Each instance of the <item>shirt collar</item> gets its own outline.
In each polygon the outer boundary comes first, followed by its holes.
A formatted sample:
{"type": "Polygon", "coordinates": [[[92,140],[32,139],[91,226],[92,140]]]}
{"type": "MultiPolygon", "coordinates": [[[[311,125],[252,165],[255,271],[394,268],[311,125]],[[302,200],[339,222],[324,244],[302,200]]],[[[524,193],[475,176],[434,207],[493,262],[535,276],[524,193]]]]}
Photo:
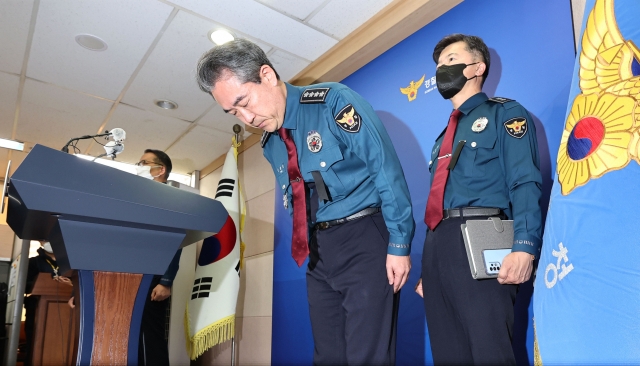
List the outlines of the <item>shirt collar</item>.
{"type": "Polygon", "coordinates": [[[299,100],[302,92],[300,88],[297,87],[285,82],[287,92],[284,121],[282,127],[289,129],[295,130],[297,127],[297,110],[299,106],[299,100]]]}
{"type": "Polygon", "coordinates": [[[486,94],[482,92],[480,92],[468,98],[458,109],[465,115],[468,115],[471,111],[481,104],[485,102],[488,98],[486,94]]]}

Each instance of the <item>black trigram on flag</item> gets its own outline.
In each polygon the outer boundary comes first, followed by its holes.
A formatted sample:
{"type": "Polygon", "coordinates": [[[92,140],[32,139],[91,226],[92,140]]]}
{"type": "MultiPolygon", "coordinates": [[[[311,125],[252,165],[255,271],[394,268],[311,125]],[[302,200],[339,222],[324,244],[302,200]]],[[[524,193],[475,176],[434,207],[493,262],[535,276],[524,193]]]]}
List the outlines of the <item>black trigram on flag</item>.
{"type": "Polygon", "coordinates": [[[192,300],[197,298],[208,297],[211,289],[212,277],[204,277],[194,280],[194,286],[192,292],[191,298],[192,300]]]}
{"type": "Polygon", "coordinates": [[[220,179],[215,198],[216,199],[220,197],[226,196],[227,197],[231,197],[234,189],[235,184],[235,180],[234,179],[230,179],[226,178],[228,179],[220,179]]]}

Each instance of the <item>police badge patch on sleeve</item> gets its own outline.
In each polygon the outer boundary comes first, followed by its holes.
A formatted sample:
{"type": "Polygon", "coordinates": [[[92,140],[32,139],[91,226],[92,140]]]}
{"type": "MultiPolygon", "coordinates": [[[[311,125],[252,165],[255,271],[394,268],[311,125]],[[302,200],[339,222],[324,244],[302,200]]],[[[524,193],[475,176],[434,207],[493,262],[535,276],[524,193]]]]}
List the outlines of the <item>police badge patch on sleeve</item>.
{"type": "Polygon", "coordinates": [[[334,118],[337,124],[344,130],[351,133],[355,133],[359,132],[361,124],[361,119],[360,115],[356,112],[355,108],[350,104],[342,108],[334,118]]]}
{"type": "Polygon", "coordinates": [[[517,117],[507,120],[509,121],[504,122],[504,126],[508,134],[513,137],[520,139],[526,134],[528,127],[526,118],[522,117],[517,117]]]}

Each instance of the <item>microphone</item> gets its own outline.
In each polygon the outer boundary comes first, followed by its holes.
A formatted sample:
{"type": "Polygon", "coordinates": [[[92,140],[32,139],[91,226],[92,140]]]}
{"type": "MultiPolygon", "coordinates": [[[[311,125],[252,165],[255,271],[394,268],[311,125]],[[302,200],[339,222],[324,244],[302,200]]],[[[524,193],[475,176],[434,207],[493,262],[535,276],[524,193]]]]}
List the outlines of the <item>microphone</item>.
{"type": "Polygon", "coordinates": [[[121,153],[124,149],[124,145],[120,142],[110,141],[108,143],[104,145],[105,153],[106,151],[106,156],[108,156],[114,159],[116,155],[121,153]]]}
{"type": "Polygon", "coordinates": [[[99,158],[104,156],[109,157],[113,160],[114,158],[115,160],[116,155],[121,153],[124,149],[124,144],[120,142],[110,141],[104,145],[105,153],[98,156],[93,159],[92,161],[94,161],[99,158]]]}
{"type": "Polygon", "coordinates": [[[114,128],[109,131],[109,136],[112,137],[115,142],[121,142],[125,140],[126,136],[126,132],[121,128],[114,128]]]}
{"type": "MultiPolygon", "coordinates": [[[[68,153],[70,145],[76,149],[74,142],[79,140],[95,138],[96,137],[104,137],[109,140],[109,137],[113,137],[113,139],[116,143],[120,143],[125,140],[126,136],[126,132],[121,128],[115,128],[110,131],[106,131],[102,134],[90,135],[86,135],[70,139],[61,150],[66,153],[68,153]]],[[[113,156],[115,159],[115,154],[113,156]]],[[[106,144],[105,147],[106,150],[106,144]]]]}

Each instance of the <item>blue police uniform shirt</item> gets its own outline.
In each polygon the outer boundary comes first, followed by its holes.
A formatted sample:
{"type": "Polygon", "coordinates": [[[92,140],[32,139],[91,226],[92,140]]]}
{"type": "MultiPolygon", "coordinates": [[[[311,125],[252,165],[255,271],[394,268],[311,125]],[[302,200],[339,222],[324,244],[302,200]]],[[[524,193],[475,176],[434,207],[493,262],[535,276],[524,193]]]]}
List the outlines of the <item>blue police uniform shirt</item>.
{"type": "Polygon", "coordinates": [[[178,249],[164,274],[161,278],[159,282],[161,284],[168,287],[171,287],[179,269],[179,264],[181,256],[182,249],[178,249]]]}
{"type": "MultiPolygon", "coordinates": [[[[312,172],[318,170],[326,186],[330,200],[320,200],[316,214],[317,223],[343,218],[370,207],[380,207],[390,235],[389,239],[388,254],[405,256],[410,254],[410,247],[415,228],[409,192],[400,163],[390,139],[382,123],[371,106],[358,94],[344,85],[337,83],[323,83],[305,87],[298,87],[285,83],[287,92],[285,118],[282,128],[289,129],[296,146],[301,174],[305,182],[314,182],[312,172]]],[[[273,167],[277,182],[284,192],[288,210],[292,213],[292,194],[287,171],[288,156],[285,145],[277,133],[264,133],[263,154],[273,167]]]]}
{"type": "MultiPolygon", "coordinates": [[[[528,111],[516,101],[503,98],[489,98],[483,93],[478,93],[467,100],[458,108],[462,113],[459,119],[453,143],[454,152],[460,140],[465,142],[454,169],[450,171],[445,190],[444,208],[477,207],[496,207],[502,209],[508,217],[514,221],[514,243],[512,251],[522,251],[538,256],[541,244],[541,209],[539,204],[542,180],[540,170],[538,147],[534,123],[528,111]]],[[[429,166],[432,181],[436,169],[439,151],[444,135],[444,131],[437,139],[433,149],[429,166]]]]}

